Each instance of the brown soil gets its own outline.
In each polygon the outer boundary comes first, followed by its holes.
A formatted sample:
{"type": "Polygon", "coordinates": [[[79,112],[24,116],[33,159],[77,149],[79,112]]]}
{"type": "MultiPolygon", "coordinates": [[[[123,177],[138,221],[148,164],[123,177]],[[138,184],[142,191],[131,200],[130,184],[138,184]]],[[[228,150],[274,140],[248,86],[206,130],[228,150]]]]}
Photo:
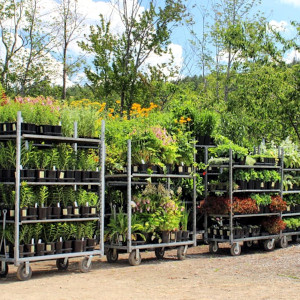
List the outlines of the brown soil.
{"type": "Polygon", "coordinates": [[[209,254],[207,245],[189,249],[186,261],[178,261],[175,250],[167,252],[164,260],[159,261],[155,259],[153,252],[142,253],[142,262],[140,266],[134,267],[128,265],[128,255],[121,255],[117,264],[108,264],[105,258],[99,259],[94,257],[92,270],[88,273],[82,273],[78,271],[76,258],[71,260],[68,271],[58,272],[55,266],[55,261],[40,262],[31,264],[33,272],[31,280],[23,282],[18,281],[16,277],[16,270],[15,266],[10,266],[8,278],[0,281],[1,286],[0,299],[20,299],[24,300],[40,299],[44,300],[51,299],[65,300],[78,299],[211,299],[278,299],[300,300],[300,245],[292,245],[285,249],[277,249],[272,252],[265,252],[257,248],[252,250],[242,249],[242,256],[234,257],[230,256],[228,244],[220,249],[220,254],[216,255],[209,254]]]}

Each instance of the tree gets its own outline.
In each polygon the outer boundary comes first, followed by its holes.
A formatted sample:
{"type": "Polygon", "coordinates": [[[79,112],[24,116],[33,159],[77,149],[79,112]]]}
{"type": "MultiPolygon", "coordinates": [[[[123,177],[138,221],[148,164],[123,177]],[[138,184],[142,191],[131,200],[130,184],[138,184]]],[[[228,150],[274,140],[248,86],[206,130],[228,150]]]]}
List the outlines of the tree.
{"type": "Polygon", "coordinates": [[[67,78],[69,74],[70,75],[79,67],[81,58],[80,56],[72,60],[72,57],[68,55],[69,48],[71,43],[75,41],[81,36],[84,23],[86,17],[79,12],[78,1],[76,0],[59,0],[57,10],[59,16],[57,20],[57,25],[60,29],[58,36],[59,49],[61,61],[63,66],[62,79],[62,99],[66,99],[67,78]]]}
{"type": "Polygon", "coordinates": [[[171,26],[174,25],[182,19],[185,7],[181,1],[170,0],[166,0],[164,7],[157,7],[154,0],[149,1],[149,5],[144,9],[142,6],[142,0],[134,0],[130,1],[124,0],[118,0],[113,6],[115,11],[119,13],[124,30],[119,33],[112,33],[110,20],[107,23],[102,15],[100,17],[100,25],[91,28],[87,43],[83,42],[79,44],[84,50],[94,55],[94,69],[87,68],[85,72],[95,91],[98,96],[107,97],[115,92],[120,98],[121,104],[121,109],[120,114],[125,109],[129,111],[134,100],[141,89],[146,88],[145,81],[148,83],[147,60],[151,54],[160,56],[169,52],[168,46],[170,42],[171,26]]]}

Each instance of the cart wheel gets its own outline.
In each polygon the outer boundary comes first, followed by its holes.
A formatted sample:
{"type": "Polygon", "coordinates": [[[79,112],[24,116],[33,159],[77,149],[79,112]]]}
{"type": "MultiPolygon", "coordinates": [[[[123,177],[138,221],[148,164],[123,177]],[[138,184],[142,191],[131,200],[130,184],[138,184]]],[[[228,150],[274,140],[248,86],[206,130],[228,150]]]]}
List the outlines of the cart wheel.
{"type": "Polygon", "coordinates": [[[247,248],[249,249],[253,247],[254,243],[253,245],[253,241],[247,241],[246,243],[245,241],[243,245],[247,248]]]}
{"type": "Polygon", "coordinates": [[[159,260],[164,258],[165,250],[162,246],[161,248],[155,248],[155,254],[157,259],[159,259],[159,260]]]}
{"type": "Polygon", "coordinates": [[[86,273],[90,271],[92,266],[92,262],[88,265],[89,258],[88,257],[84,257],[79,263],[79,269],[82,273],[86,273]]]}
{"type": "Polygon", "coordinates": [[[30,266],[29,267],[29,271],[27,275],[26,272],[26,267],[24,263],[20,265],[17,270],[17,277],[20,281],[24,281],[29,280],[32,276],[32,270],[30,266]]]}
{"type": "Polygon", "coordinates": [[[141,256],[139,252],[137,259],[136,256],[136,251],[132,251],[129,255],[129,264],[133,266],[137,266],[140,265],[142,258],[141,260],[141,256]]]}
{"type": "Polygon", "coordinates": [[[186,253],[184,253],[185,248],[184,246],[180,246],[177,250],[177,257],[179,260],[183,260],[186,259],[186,253]]]}
{"type": "Polygon", "coordinates": [[[118,251],[115,249],[108,249],[107,253],[106,254],[107,261],[110,263],[114,263],[118,261],[118,251]]]}
{"type": "Polygon", "coordinates": [[[278,244],[279,247],[282,248],[286,248],[288,245],[287,237],[285,236],[283,236],[283,237],[279,239],[278,244]]]}
{"type": "Polygon", "coordinates": [[[274,250],[275,246],[274,240],[270,239],[271,240],[266,240],[263,242],[263,246],[265,251],[270,251],[274,250]]]}
{"type": "Polygon", "coordinates": [[[230,252],[232,256],[239,256],[241,253],[241,245],[240,247],[239,243],[234,243],[231,247],[230,252]]]}
{"type": "Polygon", "coordinates": [[[213,254],[215,254],[219,251],[219,247],[218,243],[214,242],[210,242],[209,245],[209,252],[213,254]]]}
{"type": "Polygon", "coordinates": [[[1,266],[0,264],[0,278],[6,278],[8,273],[8,268],[9,270],[8,265],[9,264],[5,263],[5,267],[4,271],[2,271],[1,266]]]}
{"type": "Polygon", "coordinates": [[[68,269],[69,264],[69,260],[66,261],[66,263],[65,263],[65,259],[63,258],[58,259],[56,261],[56,265],[59,271],[64,271],[68,269]]]}

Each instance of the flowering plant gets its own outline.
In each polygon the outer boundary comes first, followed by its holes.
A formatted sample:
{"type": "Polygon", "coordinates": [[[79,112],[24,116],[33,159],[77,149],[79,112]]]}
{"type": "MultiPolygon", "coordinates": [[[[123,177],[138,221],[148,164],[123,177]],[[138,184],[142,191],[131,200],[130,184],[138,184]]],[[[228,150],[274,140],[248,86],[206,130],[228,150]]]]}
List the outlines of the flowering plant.
{"type": "Polygon", "coordinates": [[[274,195],[276,196],[271,196],[271,200],[270,209],[272,212],[276,212],[285,211],[287,209],[287,205],[286,201],[285,201],[278,195],[274,195]]]}
{"type": "Polygon", "coordinates": [[[262,222],[262,226],[263,226],[265,230],[271,234],[278,234],[280,231],[285,229],[286,227],[286,226],[285,222],[278,217],[276,216],[272,216],[274,217],[269,217],[262,222]]]}

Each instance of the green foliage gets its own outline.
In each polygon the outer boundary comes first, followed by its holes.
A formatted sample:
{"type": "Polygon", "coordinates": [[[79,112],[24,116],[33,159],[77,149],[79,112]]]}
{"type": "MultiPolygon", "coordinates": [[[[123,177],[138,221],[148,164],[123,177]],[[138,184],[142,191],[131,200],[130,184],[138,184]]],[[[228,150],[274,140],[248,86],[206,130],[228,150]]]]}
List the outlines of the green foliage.
{"type": "Polygon", "coordinates": [[[37,201],[38,201],[38,205],[41,207],[46,207],[47,205],[48,195],[49,197],[48,187],[46,186],[41,186],[40,188],[39,186],[37,201]]]}
{"type": "Polygon", "coordinates": [[[36,199],[36,196],[34,192],[32,187],[27,185],[26,183],[22,183],[20,189],[20,206],[21,208],[28,207],[33,207],[35,203],[36,199]]]}
{"type": "Polygon", "coordinates": [[[271,196],[268,194],[252,194],[251,193],[250,198],[255,200],[258,207],[259,206],[266,206],[270,204],[271,204],[271,196]]]}

